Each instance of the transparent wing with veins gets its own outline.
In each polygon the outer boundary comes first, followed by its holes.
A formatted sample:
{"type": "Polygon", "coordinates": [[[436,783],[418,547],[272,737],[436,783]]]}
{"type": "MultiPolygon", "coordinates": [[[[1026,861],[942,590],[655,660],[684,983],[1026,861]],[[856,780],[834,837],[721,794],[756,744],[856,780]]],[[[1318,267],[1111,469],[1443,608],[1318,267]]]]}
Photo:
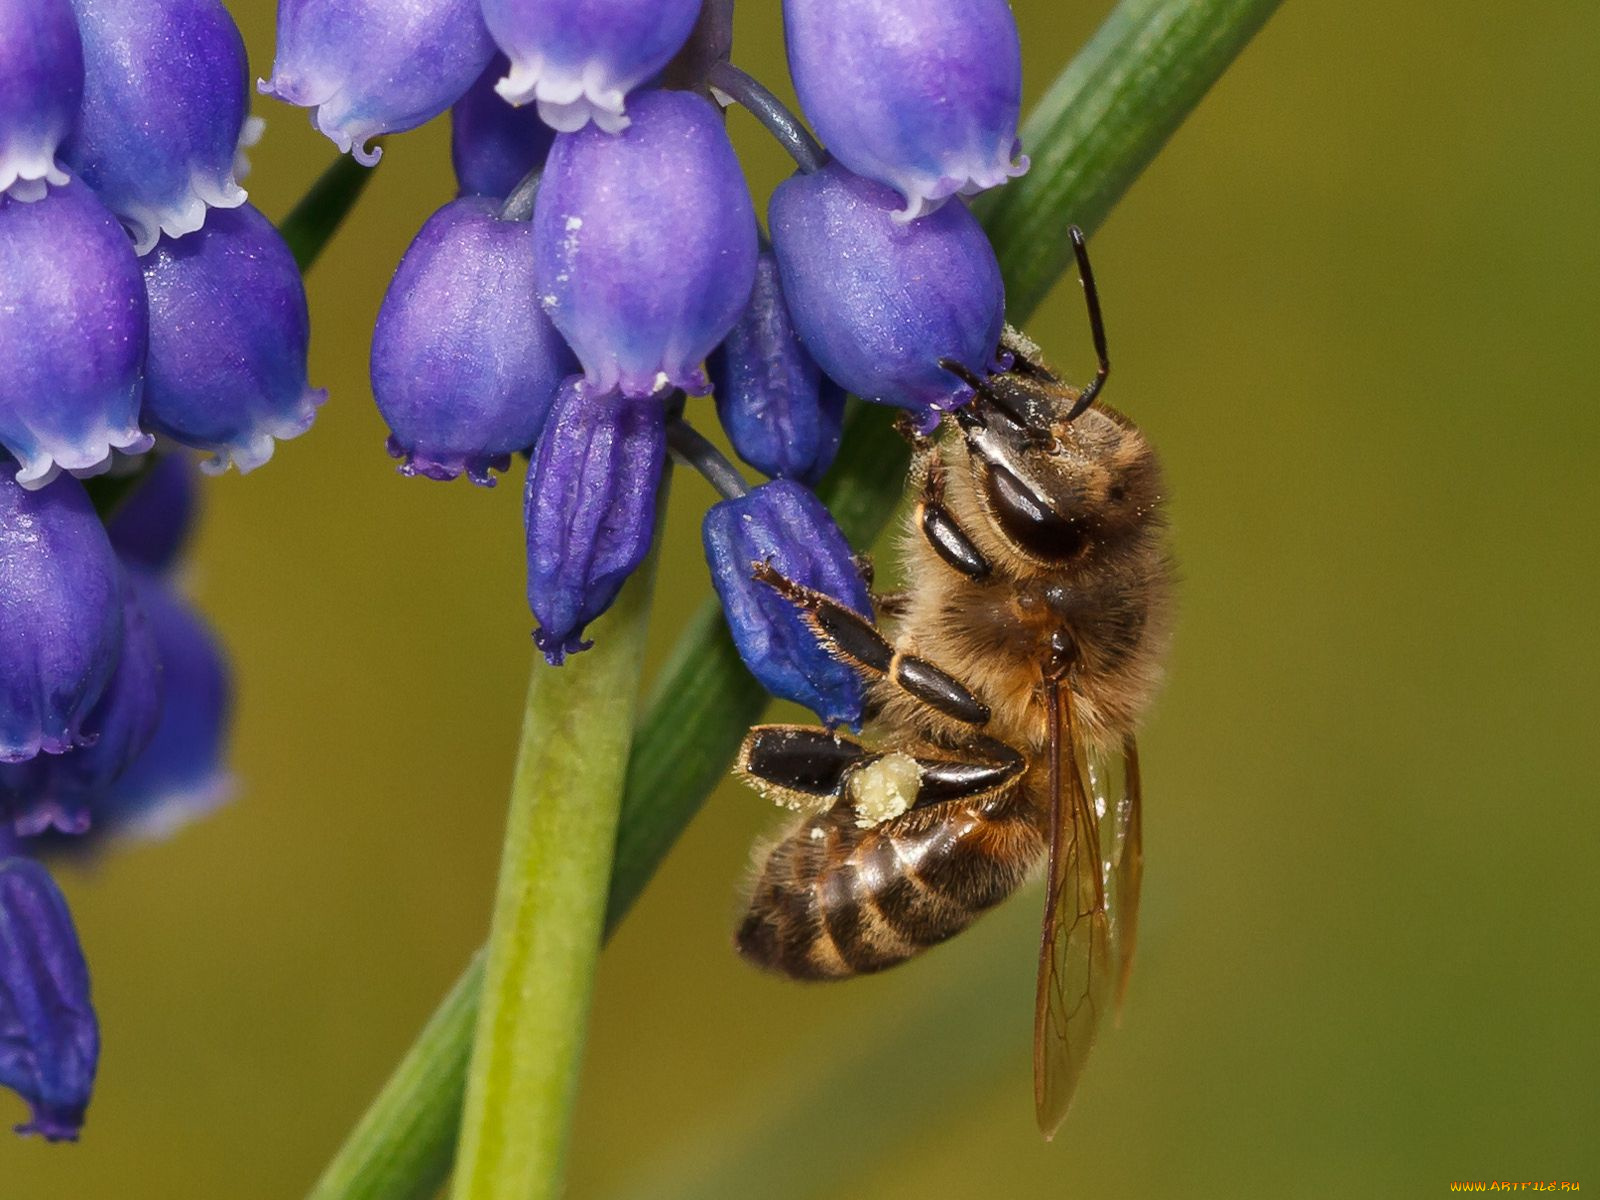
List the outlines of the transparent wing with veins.
{"type": "Polygon", "coordinates": [[[1051,1138],[1065,1117],[1104,1016],[1116,1007],[1125,988],[1133,953],[1142,862],[1140,795],[1136,747],[1130,737],[1118,753],[1102,755],[1087,747],[1077,723],[1070,687],[1051,687],[1049,732],[1050,850],[1035,1013],[1034,1066],[1036,1113],[1041,1132],[1051,1138]]]}

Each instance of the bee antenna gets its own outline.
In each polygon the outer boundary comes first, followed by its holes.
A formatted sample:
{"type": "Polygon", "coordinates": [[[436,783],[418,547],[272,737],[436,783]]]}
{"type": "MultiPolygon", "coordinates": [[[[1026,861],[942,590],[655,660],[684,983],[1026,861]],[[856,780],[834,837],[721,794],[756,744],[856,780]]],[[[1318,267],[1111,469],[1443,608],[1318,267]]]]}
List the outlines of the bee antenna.
{"type": "MultiPolygon", "coordinates": [[[[974,390],[975,395],[985,400],[1017,427],[1036,435],[1044,432],[1028,413],[1019,410],[1007,397],[990,386],[988,381],[980,377],[959,361],[951,358],[940,358],[939,367],[952,374],[974,390]]],[[[968,419],[961,416],[972,411],[970,405],[957,410],[958,419],[968,419]]],[[[979,427],[985,427],[985,422],[974,414],[972,418],[979,427]]]]}
{"type": "Polygon", "coordinates": [[[1088,254],[1085,235],[1079,227],[1072,225],[1069,231],[1088,310],[1092,338],[1098,359],[1098,367],[1095,377],[1084,389],[1067,417],[1067,421],[1072,421],[1094,403],[1108,378],[1110,367],[1107,351],[1107,339],[1099,295],[1088,254]]]}

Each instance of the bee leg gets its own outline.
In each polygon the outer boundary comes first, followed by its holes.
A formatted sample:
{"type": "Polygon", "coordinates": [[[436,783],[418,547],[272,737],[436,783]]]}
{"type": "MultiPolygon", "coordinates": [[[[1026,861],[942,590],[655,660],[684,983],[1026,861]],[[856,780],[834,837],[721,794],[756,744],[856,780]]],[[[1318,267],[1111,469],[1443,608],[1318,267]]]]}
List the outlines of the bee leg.
{"type": "Polygon", "coordinates": [[[811,811],[827,807],[841,795],[848,771],[879,757],[855,741],[818,727],[798,725],[762,725],[752,728],[744,740],[733,769],[765,797],[778,805],[800,811],[811,811]]]}
{"type": "Polygon", "coordinates": [[[921,773],[920,787],[913,810],[953,801],[971,802],[988,796],[1012,784],[1025,770],[1026,762],[1022,754],[1002,741],[979,735],[968,745],[968,756],[956,758],[917,758],[921,773]]]}
{"type": "Polygon", "coordinates": [[[987,724],[991,710],[953,677],[926,660],[896,651],[873,624],[827,595],[793,582],[765,562],[753,565],[753,578],[771,587],[801,611],[804,620],[836,657],[856,669],[868,682],[886,678],[920,702],[955,721],[976,726],[987,724]]]}
{"type": "Polygon", "coordinates": [[[989,576],[992,568],[987,559],[960,527],[943,504],[944,481],[942,468],[936,459],[927,472],[918,504],[915,519],[925,538],[942,560],[969,579],[982,580],[989,576]]]}

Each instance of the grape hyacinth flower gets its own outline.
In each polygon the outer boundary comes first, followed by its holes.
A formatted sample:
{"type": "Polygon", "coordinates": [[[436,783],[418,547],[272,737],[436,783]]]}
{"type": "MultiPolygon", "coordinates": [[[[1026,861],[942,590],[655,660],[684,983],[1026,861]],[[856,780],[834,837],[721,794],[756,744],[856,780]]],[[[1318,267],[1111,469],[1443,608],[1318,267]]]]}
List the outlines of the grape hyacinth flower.
{"type": "Polygon", "coordinates": [[[200,469],[217,474],[232,464],[245,473],[270,460],[277,440],[296,437],[310,426],[327,393],[307,384],[309,321],[303,283],[292,254],[273,225],[251,205],[215,214],[202,230],[180,239],[164,239],[143,261],[144,282],[149,299],[150,333],[143,416],[147,428],[214,455],[200,469]]]}
{"type": "Polygon", "coordinates": [[[31,1121],[16,1128],[17,1133],[41,1135],[49,1141],[76,1140],[86,1113],[98,1064],[99,1028],[91,1000],[87,967],[66,902],[44,867],[28,858],[12,857],[0,861],[0,1084],[21,1096],[31,1108],[31,1121]]]}
{"type": "Polygon", "coordinates": [[[897,189],[905,204],[895,215],[902,223],[935,209],[953,194],[971,194],[1003,183],[1027,170],[1017,137],[1022,92],[1020,41],[1008,0],[784,0],[783,13],[790,68],[801,106],[836,159],[855,173],[897,189]]]}
{"type": "Polygon", "coordinates": [[[719,419],[739,457],[771,477],[791,478],[813,485],[831,464],[840,444],[845,395],[842,389],[822,373],[796,334],[783,294],[776,261],[769,250],[761,253],[749,307],[707,362],[719,419]]]}
{"type": "Polygon", "coordinates": [[[539,623],[534,642],[552,665],[561,665],[566,655],[591,647],[582,637],[585,627],[611,606],[626,579],[645,558],[653,536],[657,498],[665,462],[665,414],[660,400],[594,393],[581,377],[574,376],[562,384],[530,465],[526,489],[526,517],[529,605],[539,623]]]}
{"type": "Polygon", "coordinates": [[[81,484],[67,476],[33,492],[25,489],[0,469],[0,763],[20,763],[42,753],[61,754],[85,743],[84,721],[104,691],[120,654],[123,620],[120,568],[105,532],[81,484]]]}
{"type": "Polygon", "coordinates": [[[544,308],[583,364],[590,392],[597,394],[619,389],[627,396],[648,396],[676,387],[699,395],[710,386],[700,365],[744,311],[754,281],[757,246],[756,221],[747,186],[717,110],[709,101],[687,92],[648,91],[634,97],[631,125],[618,135],[591,127],[555,139],[533,210],[536,267],[544,308]]]}
{"type": "Polygon", "coordinates": [[[65,147],[65,161],[129,227],[140,255],[152,248],[162,233],[176,237],[201,229],[210,208],[234,208],[244,203],[247,193],[238,185],[236,167],[248,115],[248,69],[243,39],[221,0],[74,0],[83,37],[85,72],[83,104],[76,132],[65,147]]]}
{"type": "Polygon", "coordinates": [[[870,596],[847,542],[823,504],[806,487],[788,480],[775,480],[712,506],[703,523],[703,541],[712,578],[737,649],[746,665],[771,694],[807,705],[828,725],[846,724],[859,729],[865,697],[857,672],[826,651],[791,602],[752,576],[752,566],[765,563],[793,582],[826,594],[871,621],[870,596]]]}
{"type": "Polygon", "coordinates": [[[113,548],[123,563],[159,573],[171,569],[192,528],[197,504],[194,462],[188,454],[180,452],[160,455],[136,487],[118,503],[104,523],[113,548]]]}
{"type": "Polygon", "coordinates": [[[164,837],[227,800],[235,786],[225,764],[232,705],[232,685],[223,647],[198,613],[162,581],[138,571],[130,571],[159,655],[163,677],[163,704],[152,738],[116,781],[89,800],[90,828],[84,840],[97,847],[109,839],[150,839],[164,837]]]}
{"type": "Polygon", "coordinates": [[[29,488],[43,485],[63,469],[86,476],[108,469],[114,449],[135,455],[149,448],[153,439],[139,428],[138,415],[147,332],[147,307],[139,265],[124,230],[83,182],[75,181],[33,204],[0,197],[0,364],[0,444],[20,461],[15,477],[29,488]]]}
{"type": "Polygon", "coordinates": [[[0,193],[27,200],[43,198],[47,184],[61,186],[68,182],[68,175],[57,160],[57,152],[75,125],[83,93],[83,57],[78,25],[69,0],[0,0],[0,193]]]}
{"type": "Polygon", "coordinates": [[[494,47],[485,28],[478,0],[279,0],[277,53],[271,79],[258,81],[258,90],[291,104],[312,109],[313,124],[343,151],[370,167],[381,157],[381,148],[367,144],[381,134],[411,130],[445,111],[465,94],[492,58],[494,47]]]}
{"type": "Polygon", "coordinates": [[[617,133],[629,126],[630,114],[624,110],[628,95],[660,72],[682,47],[701,8],[698,0],[482,0],[483,15],[492,37],[509,59],[509,69],[498,85],[499,95],[519,106],[536,100],[540,117],[555,130],[574,132],[593,121],[603,132],[617,133]]]}
{"type": "Polygon", "coordinates": [[[52,828],[66,834],[82,834],[90,825],[90,801],[116,781],[150,742],[162,711],[163,685],[162,665],[153,631],[147,619],[139,586],[129,578],[123,585],[123,637],[116,667],[98,703],[87,716],[82,727],[93,742],[63,754],[44,754],[22,763],[0,764],[0,812],[7,812],[17,835],[30,838],[52,828]]]}
{"type": "Polygon", "coordinates": [[[895,220],[893,192],[832,162],[817,172],[792,176],[775,190],[769,210],[771,234],[788,308],[804,345],[829,377],[861,397],[909,409],[924,433],[937,426],[941,413],[969,401],[972,390],[939,364],[951,359],[982,378],[995,368],[1004,315],[1004,290],[998,264],[983,230],[963,203],[950,204],[912,223],[895,220]]]}
{"type": "Polygon", "coordinates": [[[430,218],[407,251],[386,294],[373,338],[371,372],[374,397],[391,430],[389,453],[404,460],[402,472],[447,481],[464,473],[477,484],[493,485],[490,469],[506,470],[512,454],[532,446],[538,438],[558,385],[579,367],[539,304],[531,224],[526,220],[502,220],[492,199],[469,197],[448,204],[430,218]]]}
{"type": "Polygon", "coordinates": [[[544,163],[556,132],[532,108],[515,108],[498,95],[494,83],[506,70],[506,59],[499,55],[451,110],[451,161],[462,195],[481,195],[504,200],[524,177],[544,163]]]}

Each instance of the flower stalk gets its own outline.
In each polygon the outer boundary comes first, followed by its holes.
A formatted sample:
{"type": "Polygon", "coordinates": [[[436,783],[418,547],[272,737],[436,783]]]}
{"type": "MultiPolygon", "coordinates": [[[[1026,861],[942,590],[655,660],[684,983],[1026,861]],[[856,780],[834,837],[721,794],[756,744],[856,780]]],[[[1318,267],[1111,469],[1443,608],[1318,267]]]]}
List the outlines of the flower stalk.
{"type": "Polygon", "coordinates": [[[559,669],[537,664],[530,679],[463,1113],[454,1200],[533,1200],[558,1194],[601,934],[648,619],[653,559],[626,584],[615,605],[596,623],[596,648],[559,669]]]}
{"type": "MultiPolygon", "coordinates": [[[[1022,132],[1034,165],[1030,173],[976,207],[1002,264],[1012,322],[1023,323],[1072,257],[1066,229],[1073,220],[1091,233],[1275,8],[1280,0],[1122,0],[1085,50],[1061,75],[1022,132]]],[[[660,676],[632,747],[614,848],[604,929],[614,930],[725,770],[746,730],[759,716],[767,696],[741,664],[715,604],[707,602],[688,625],[660,676]]],[[[425,1200],[436,1193],[451,1169],[452,1133],[461,1109],[475,1020],[476,961],[451,992],[310,1194],[311,1200],[425,1200]]],[[[838,460],[819,493],[853,545],[870,545],[887,524],[899,494],[907,451],[884,408],[861,405],[847,424],[838,460]]]]}

